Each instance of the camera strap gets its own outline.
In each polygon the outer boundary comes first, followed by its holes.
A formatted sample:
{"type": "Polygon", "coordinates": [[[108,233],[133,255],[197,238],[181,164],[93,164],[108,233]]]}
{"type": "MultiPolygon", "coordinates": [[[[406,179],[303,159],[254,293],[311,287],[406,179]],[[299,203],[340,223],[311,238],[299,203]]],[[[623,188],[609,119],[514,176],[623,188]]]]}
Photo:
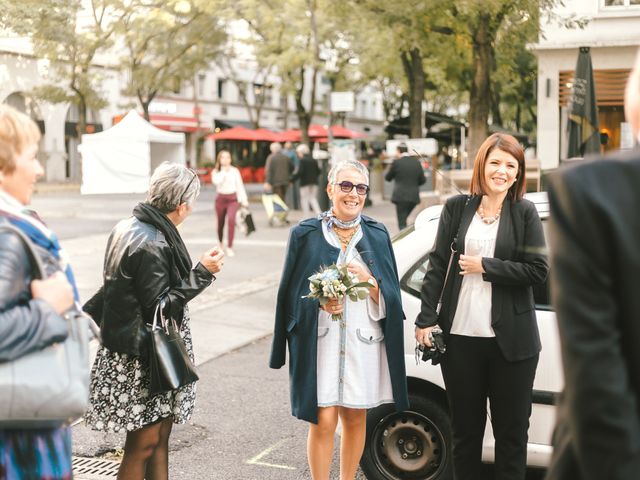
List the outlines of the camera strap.
{"type": "Polygon", "coordinates": [[[470,202],[471,196],[467,195],[465,204],[460,211],[458,219],[458,225],[456,234],[452,241],[450,245],[450,254],[446,272],[445,277],[436,308],[436,315],[440,316],[439,315],[441,310],[444,291],[448,280],[454,256],[457,252],[457,244],[460,231],[462,217],[465,209],[470,202]]]}

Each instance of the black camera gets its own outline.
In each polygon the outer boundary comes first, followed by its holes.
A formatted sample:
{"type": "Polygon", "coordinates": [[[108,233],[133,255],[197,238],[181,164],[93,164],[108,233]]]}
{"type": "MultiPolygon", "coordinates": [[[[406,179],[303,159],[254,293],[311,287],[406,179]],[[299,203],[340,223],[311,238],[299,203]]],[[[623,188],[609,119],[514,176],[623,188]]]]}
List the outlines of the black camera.
{"type": "MultiPolygon", "coordinates": [[[[442,355],[446,352],[446,346],[444,332],[439,327],[435,327],[429,334],[429,339],[433,347],[428,348],[424,345],[420,344],[417,346],[417,350],[422,353],[421,360],[425,362],[430,360],[434,366],[440,363],[442,355]]],[[[418,352],[415,353],[418,357],[418,352]]]]}

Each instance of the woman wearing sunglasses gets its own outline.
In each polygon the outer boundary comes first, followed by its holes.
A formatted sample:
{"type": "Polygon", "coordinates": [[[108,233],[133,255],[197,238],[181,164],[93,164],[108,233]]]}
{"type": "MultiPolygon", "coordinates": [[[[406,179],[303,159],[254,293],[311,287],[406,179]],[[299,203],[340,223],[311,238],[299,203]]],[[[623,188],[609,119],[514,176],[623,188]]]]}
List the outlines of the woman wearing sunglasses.
{"type": "Polygon", "coordinates": [[[313,480],[325,480],[329,478],[335,431],[339,418],[342,425],[340,456],[340,480],[350,480],[354,478],[365,443],[367,409],[386,403],[394,403],[399,411],[408,407],[403,351],[403,315],[396,265],[388,233],[384,226],[371,218],[361,215],[369,188],[367,170],[361,163],[348,161],[337,164],[329,171],[327,191],[332,207],[317,217],[303,221],[291,230],[286,260],[277,298],[275,328],[270,361],[271,368],[281,368],[285,362],[287,343],[289,351],[292,414],[310,423],[307,446],[308,460],[313,480]],[[344,303],[332,301],[322,307],[316,299],[301,298],[309,293],[309,277],[326,266],[333,264],[344,265],[362,281],[371,283],[369,298],[356,302],[345,299],[344,303]],[[342,320],[333,321],[331,315],[342,314],[342,320]]]}

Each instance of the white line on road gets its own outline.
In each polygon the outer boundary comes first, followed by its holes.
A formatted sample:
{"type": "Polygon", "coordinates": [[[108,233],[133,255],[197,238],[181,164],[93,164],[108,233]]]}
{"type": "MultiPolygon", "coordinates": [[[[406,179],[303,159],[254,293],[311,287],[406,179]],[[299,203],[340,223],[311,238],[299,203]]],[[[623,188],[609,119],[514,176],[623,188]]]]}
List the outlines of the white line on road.
{"type": "Polygon", "coordinates": [[[261,459],[265,457],[281,445],[287,441],[287,439],[283,439],[272,446],[268,448],[256,456],[250,459],[246,462],[247,464],[258,465],[266,466],[274,468],[278,468],[288,470],[295,470],[296,468],[291,466],[274,464],[269,463],[260,461],[261,459]]]}

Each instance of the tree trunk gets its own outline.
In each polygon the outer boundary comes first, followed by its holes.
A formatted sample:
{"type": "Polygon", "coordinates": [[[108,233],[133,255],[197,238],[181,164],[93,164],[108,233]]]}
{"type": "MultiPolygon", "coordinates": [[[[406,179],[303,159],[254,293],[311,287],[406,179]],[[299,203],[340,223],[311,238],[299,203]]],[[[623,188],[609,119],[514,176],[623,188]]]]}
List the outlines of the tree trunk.
{"type": "Polygon", "coordinates": [[[409,98],[408,98],[410,118],[410,138],[422,138],[423,134],[422,115],[422,103],[424,98],[425,78],[425,74],[422,62],[421,52],[417,47],[409,51],[405,51],[401,52],[401,57],[403,68],[409,84],[409,98]]]}
{"type": "Polygon", "coordinates": [[[470,167],[480,146],[488,134],[487,126],[491,97],[490,84],[491,70],[494,63],[492,41],[490,33],[490,18],[488,14],[481,14],[476,27],[472,33],[473,49],[473,75],[470,96],[469,125],[469,139],[468,154],[465,167],[470,167]]]}
{"type": "Polygon", "coordinates": [[[492,124],[497,125],[504,127],[503,123],[503,119],[502,119],[500,110],[501,98],[500,92],[494,87],[491,100],[492,124]]]}

